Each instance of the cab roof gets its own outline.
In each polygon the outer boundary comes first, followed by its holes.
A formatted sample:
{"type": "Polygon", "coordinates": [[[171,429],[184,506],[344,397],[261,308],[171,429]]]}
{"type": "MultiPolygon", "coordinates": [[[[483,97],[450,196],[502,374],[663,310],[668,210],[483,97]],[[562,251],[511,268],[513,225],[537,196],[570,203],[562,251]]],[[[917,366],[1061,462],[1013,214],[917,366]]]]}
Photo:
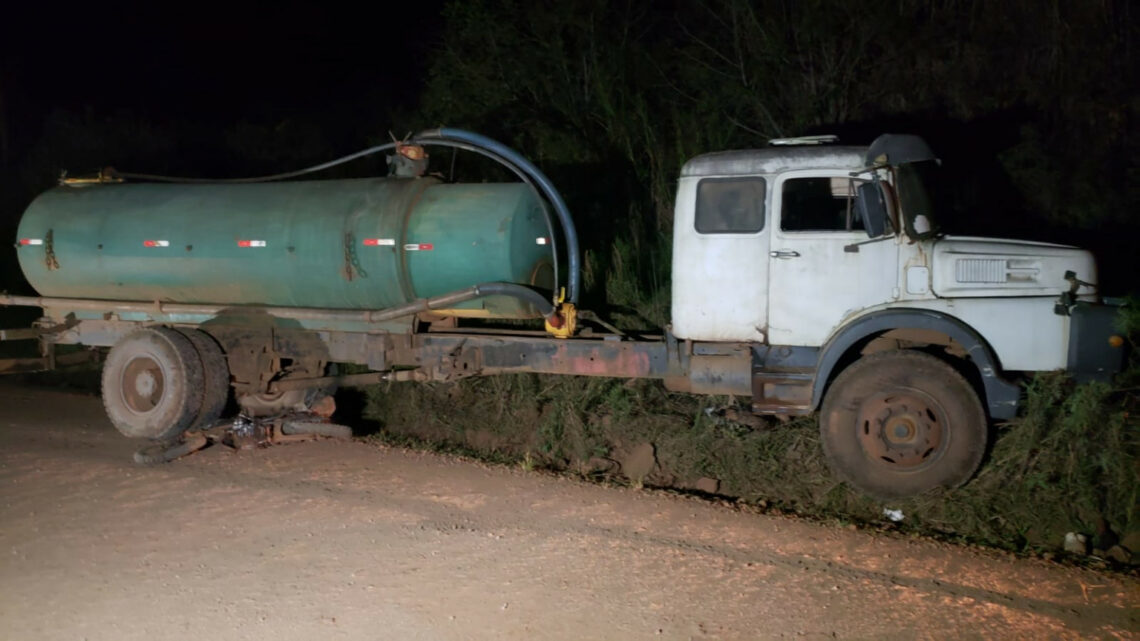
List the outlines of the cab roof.
{"type": "Polygon", "coordinates": [[[776,146],[758,149],[726,151],[704,154],[689,160],[682,168],[681,177],[730,176],[743,175],[772,174],[783,171],[806,169],[837,169],[855,171],[866,167],[867,146],[812,145],[808,146],[776,146]]]}

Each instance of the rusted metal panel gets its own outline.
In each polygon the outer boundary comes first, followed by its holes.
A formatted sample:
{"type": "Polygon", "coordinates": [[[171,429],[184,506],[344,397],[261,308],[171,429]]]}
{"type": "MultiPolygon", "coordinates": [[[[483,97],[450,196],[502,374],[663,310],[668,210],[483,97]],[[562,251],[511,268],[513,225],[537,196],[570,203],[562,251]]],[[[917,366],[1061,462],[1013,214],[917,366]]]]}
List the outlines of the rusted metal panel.
{"type": "Polygon", "coordinates": [[[664,378],[671,371],[665,341],[643,342],[610,341],[591,339],[559,339],[519,336],[433,335],[415,336],[417,362],[405,364],[422,366],[434,372],[433,378],[461,377],[466,375],[517,372],[634,378],[664,378]]]}

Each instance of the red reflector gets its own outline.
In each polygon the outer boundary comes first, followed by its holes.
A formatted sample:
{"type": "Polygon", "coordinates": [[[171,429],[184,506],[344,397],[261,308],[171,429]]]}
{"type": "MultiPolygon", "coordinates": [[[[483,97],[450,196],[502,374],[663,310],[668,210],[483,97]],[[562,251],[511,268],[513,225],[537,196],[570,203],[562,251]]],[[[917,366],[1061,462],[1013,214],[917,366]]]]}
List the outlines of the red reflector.
{"type": "Polygon", "coordinates": [[[250,247],[250,241],[246,240],[239,240],[237,243],[238,247],[250,247]]]}
{"type": "Polygon", "coordinates": [[[419,245],[419,249],[422,250],[426,251],[433,250],[434,248],[433,244],[427,243],[422,243],[420,244],[419,245]]]}
{"type": "Polygon", "coordinates": [[[148,248],[159,247],[169,247],[169,241],[163,240],[143,240],[143,246],[148,248]]]}

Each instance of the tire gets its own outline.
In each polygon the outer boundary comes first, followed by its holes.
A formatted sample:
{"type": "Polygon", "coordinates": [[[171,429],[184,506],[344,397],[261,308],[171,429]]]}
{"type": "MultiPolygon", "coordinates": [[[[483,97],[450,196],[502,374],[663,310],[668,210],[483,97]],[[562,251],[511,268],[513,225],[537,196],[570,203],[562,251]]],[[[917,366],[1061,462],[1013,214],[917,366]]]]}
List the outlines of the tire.
{"type": "Polygon", "coordinates": [[[135,452],[133,456],[134,461],[140,465],[156,465],[172,461],[204,448],[208,443],[208,439],[204,434],[186,434],[180,441],[175,443],[163,442],[156,442],[135,452]]]}
{"type": "Polygon", "coordinates": [[[308,421],[287,421],[282,425],[282,433],[286,435],[314,435],[337,439],[347,440],[352,438],[353,434],[351,427],[339,424],[308,421]]]}
{"type": "Polygon", "coordinates": [[[825,456],[835,475],[865,493],[883,500],[912,496],[937,487],[957,487],[970,479],[979,467],[987,445],[988,424],[981,402],[971,384],[950,365],[926,353],[907,350],[875,353],[860,359],[840,373],[826,393],[820,418],[821,439],[825,456]]]}
{"type": "Polygon", "coordinates": [[[228,402],[230,385],[230,374],[226,358],[219,344],[208,334],[200,330],[192,329],[179,329],[178,331],[189,339],[200,359],[203,370],[203,392],[202,405],[197,416],[190,426],[190,430],[208,429],[220,418],[228,402]]]}
{"type": "Polygon", "coordinates": [[[203,372],[201,360],[189,339],[173,329],[162,327],[152,327],[133,332],[122,338],[110,351],[102,371],[102,398],[108,416],[115,427],[126,437],[169,440],[186,430],[200,413],[203,395],[203,372]]]}

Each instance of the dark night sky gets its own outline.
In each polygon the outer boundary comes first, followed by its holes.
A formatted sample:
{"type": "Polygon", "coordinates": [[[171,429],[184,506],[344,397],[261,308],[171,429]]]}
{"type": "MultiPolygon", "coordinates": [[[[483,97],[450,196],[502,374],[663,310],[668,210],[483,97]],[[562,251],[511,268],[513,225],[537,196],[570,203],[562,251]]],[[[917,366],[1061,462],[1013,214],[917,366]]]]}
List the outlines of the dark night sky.
{"type": "Polygon", "coordinates": [[[321,3],[263,3],[261,7],[156,2],[143,4],[92,3],[69,10],[60,5],[5,10],[0,22],[0,91],[6,105],[13,156],[34,142],[45,115],[55,109],[125,114],[158,123],[187,122],[222,125],[240,121],[270,123],[295,116],[327,124],[332,135],[344,132],[354,114],[413,107],[428,51],[438,40],[441,0],[428,0],[364,9],[321,3]]]}

